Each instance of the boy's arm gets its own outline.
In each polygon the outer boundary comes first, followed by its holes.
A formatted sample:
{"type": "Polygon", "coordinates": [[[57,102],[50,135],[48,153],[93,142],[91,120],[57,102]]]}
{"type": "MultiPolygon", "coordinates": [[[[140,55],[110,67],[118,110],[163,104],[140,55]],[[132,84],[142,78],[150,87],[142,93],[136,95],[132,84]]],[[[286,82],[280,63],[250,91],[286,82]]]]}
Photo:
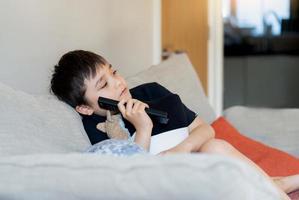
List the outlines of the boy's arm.
{"type": "Polygon", "coordinates": [[[151,129],[137,130],[136,130],[134,142],[139,145],[143,147],[146,151],[149,151],[150,143],[151,139],[151,135],[152,129],[150,128],[151,129]]]}
{"type": "Polygon", "coordinates": [[[214,138],[215,134],[214,130],[210,125],[206,123],[198,117],[196,117],[193,121],[188,127],[189,132],[189,136],[179,144],[176,146],[170,149],[160,153],[160,154],[173,153],[187,153],[200,151],[199,150],[202,144],[213,138],[214,138]]]}

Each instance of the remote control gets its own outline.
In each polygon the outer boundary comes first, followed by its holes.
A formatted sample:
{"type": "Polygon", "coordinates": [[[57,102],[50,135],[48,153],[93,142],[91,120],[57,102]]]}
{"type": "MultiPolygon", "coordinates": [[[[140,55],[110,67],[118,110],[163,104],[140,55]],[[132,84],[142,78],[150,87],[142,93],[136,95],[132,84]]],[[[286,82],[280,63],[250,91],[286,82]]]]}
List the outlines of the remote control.
{"type": "MultiPolygon", "coordinates": [[[[167,124],[168,122],[169,121],[167,112],[161,111],[155,109],[149,108],[145,108],[146,113],[154,120],[162,124],[167,124]]],[[[102,97],[99,97],[98,99],[98,103],[101,108],[106,109],[111,111],[115,111],[119,112],[119,110],[117,105],[119,102],[115,100],[110,99],[102,97]]]]}

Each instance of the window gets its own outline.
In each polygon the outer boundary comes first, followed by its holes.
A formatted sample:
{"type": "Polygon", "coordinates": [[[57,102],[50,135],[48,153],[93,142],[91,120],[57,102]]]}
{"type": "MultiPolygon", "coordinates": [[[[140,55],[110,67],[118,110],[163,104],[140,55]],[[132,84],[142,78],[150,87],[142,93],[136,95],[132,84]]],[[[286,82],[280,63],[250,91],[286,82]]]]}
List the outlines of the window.
{"type": "Polygon", "coordinates": [[[235,16],[237,23],[239,27],[253,27],[255,28],[254,32],[256,35],[263,34],[265,30],[265,25],[271,26],[272,34],[276,35],[281,33],[281,29],[281,22],[280,24],[281,19],[288,19],[290,16],[290,0],[227,0],[223,0],[223,16],[224,18],[229,16],[232,17],[231,5],[233,1],[235,2],[236,6],[235,16]]]}

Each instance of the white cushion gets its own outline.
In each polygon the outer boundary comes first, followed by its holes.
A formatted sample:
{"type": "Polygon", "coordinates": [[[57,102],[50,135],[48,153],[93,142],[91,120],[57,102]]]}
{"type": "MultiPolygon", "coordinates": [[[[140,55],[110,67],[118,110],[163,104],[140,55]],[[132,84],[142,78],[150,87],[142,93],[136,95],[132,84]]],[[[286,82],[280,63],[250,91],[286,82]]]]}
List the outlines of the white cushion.
{"type": "Polygon", "coordinates": [[[11,88],[0,83],[0,156],[9,155],[48,153],[63,153],[68,152],[81,151],[89,145],[89,142],[86,135],[79,115],[69,106],[59,101],[54,96],[35,96],[19,91],[14,90],[11,88]]]}
{"type": "Polygon", "coordinates": [[[51,155],[13,156],[6,158],[0,157],[0,193],[1,199],[45,200],[49,199],[86,199],[90,200],[97,199],[113,200],[134,199],[138,200],[142,199],[155,200],[163,199],[190,200],[188,199],[218,200],[222,199],[233,200],[268,200],[279,199],[275,188],[263,177],[251,167],[240,161],[227,158],[222,156],[201,154],[195,155],[151,156],[141,156],[121,158],[91,154],[92,155],[76,154],[57,155],[53,154],[51,155]]]}
{"type": "Polygon", "coordinates": [[[210,123],[214,121],[216,116],[213,110],[209,104],[206,97],[204,93],[200,82],[193,67],[186,54],[177,54],[171,56],[171,57],[157,65],[151,67],[146,70],[140,72],[133,76],[127,77],[126,79],[128,83],[129,87],[134,87],[143,83],[152,82],[157,82],[168,89],[174,93],[178,94],[184,103],[187,107],[195,112],[202,118],[207,122],[210,123]]]}

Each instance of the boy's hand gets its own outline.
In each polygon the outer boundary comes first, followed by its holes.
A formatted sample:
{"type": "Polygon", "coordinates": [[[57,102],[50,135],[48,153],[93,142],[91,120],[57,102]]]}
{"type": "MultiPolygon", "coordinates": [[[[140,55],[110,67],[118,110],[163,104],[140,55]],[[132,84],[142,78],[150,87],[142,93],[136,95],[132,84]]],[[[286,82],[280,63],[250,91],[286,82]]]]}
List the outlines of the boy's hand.
{"type": "Polygon", "coordinates": [[[118,107],[123,117],[127,120],[133,124],[137,132],[138,131],[147,130],[152,129],[153,125],[152,121],[148,115],[145,111],[145,108],[149,108],[150,107],[146,104],[136,99],[130,99],[126,101],[122,100],[119,102],[118,107]],[[126,105],[123,104],[127,103],[126,104],[126,105]]]}
{"type": "Polygon", "coordinates": [[[144,148],[144,149],[149,150],[151,134],[153,126],[153,125],[152,121],[148,115],[145,111],[145,107],[146,108],[150,107],[148,105],[138,100],[134,99],[130,99],[125,102],[124,100],[121,100],[118,105],[118,107],[124,118],[126,119],[133,124],[136,130],[135,142],[144,148]],[[126,106],[124,105],[126,102],[126,106]]]}

